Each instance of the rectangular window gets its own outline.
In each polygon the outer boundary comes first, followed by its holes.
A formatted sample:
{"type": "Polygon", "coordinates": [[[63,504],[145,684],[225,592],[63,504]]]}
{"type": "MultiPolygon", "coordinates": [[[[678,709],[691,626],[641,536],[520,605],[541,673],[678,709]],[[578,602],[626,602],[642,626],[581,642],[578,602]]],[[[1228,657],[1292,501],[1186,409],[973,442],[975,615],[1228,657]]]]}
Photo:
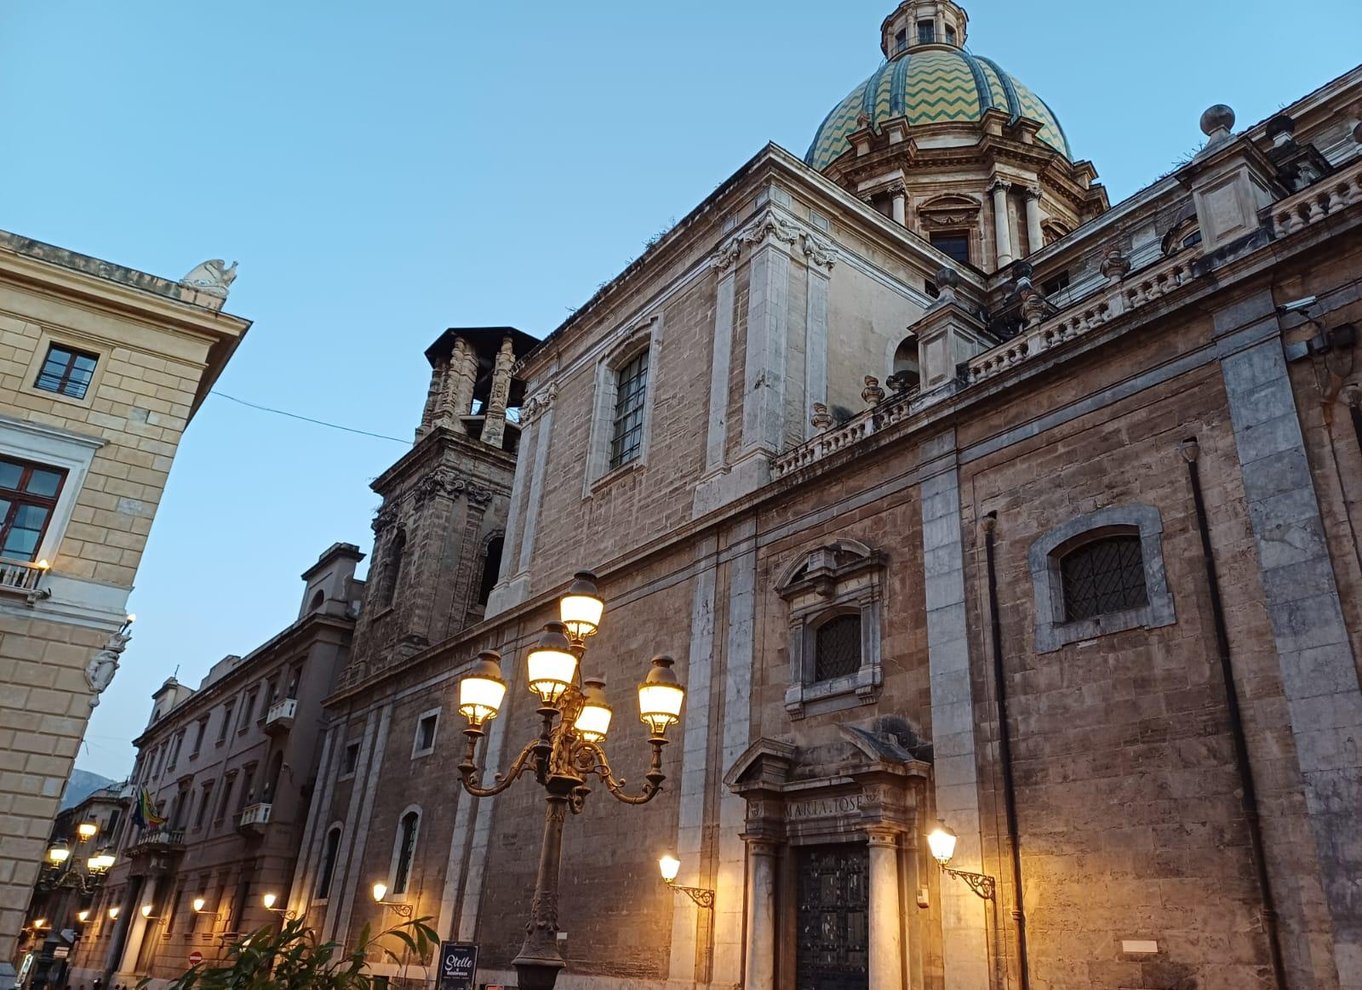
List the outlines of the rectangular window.
{"type": "Polygon", "coordinates": [[[935,39],[934,22],[925,20],[917,22],[917,38],[919,44],[929,44],[934,43],[935,39]]]}
{"type": "Polygon", "coordinates": [[[1061,272],[1056,276],[1042,283],[1041,288],[1042,293],[1047,297],[1055,295],[1068,288],[1070,284],[1070,279],[1069,272],[1066,270],[1061,272]]]}
{"type": "Polygon", "coordinates": [[[347,744],[344,751],[341,776],[346,777],[353,775],[356,771],[359,759],[360,745],[359,741],[354,741],[347,744]]]}
{"type": "Polygon", "coordinates": [[[901,52],[906,50],[907,46],[907,33],[906,29],[900,29],[895,36],[895,52],[901,52]]]}
{"type": "Polygon", "coordinates": [[[190,756],[191,759],[195,757],[200,753],[207,729],[209,718],[207,715],[198,720],[195,731],[194,741],[190,756]]]}
{"type": "Polygon", "coordinates": [[[244,733],[249,728],[252,718],[258,693],[258,688],[253,688],[248,692],[241,709],[241,716],[238,731],[244,733]]]}
{"type": "Polygon", "coordinates": [[[647,384],[649,352],[645,350],[616,371],[616,393],[609,465],[613,469],[638,458],[642,444],[644,408],[647,384]]]}
{"type": "Polygon", "coordinates": [[[418,720],[413,750],[413,756],[426,755],[433,751],[435,741],[438,718],[438,712],[423,714],[418,720]]]}
{"type": "Polygon", "coordinates": [[[62,346],[51,344],[35,383],[37,389],[56,393],[77,399],[85,398],[98,361],[98,356],[62,346]]]}
{"type": "Polygon", "coordinates": [[[63,470],[6,458],[0,458],[0,557],[15,561],[35,562],[67,473],[63,470]]]}
{"type": "Polygon", "coordinates": [[[226,815],[230,804],[235,782],[235,775],[227,778],[222,794],[217,813],[215,818],[215,822],[220,822],[226,815]]]}
{"type": "Polygon", "coordinates": [[[236,809],[238,813],[244,810],[247,805],[253,802],[254,777],[256,769],[256,764],[248,764],[243,769],[244,778],[239,793],[236,809]]]}
{"type": "Polygon", "coordinates": [[[970,263],[969,237],[967,233],[951,232],[932,232],[930,236],[930,243],[936,248],[955,260],[964,263],[970,263]]]}
{"type": "Polygon", "coordinates": [[[209,782],[202,785],[202,791],[201,800],[195,821],[194,828],[197,830],[202,828],[206,819],[208,810],[211,805],[214,787],[213,782],[209,782]]]}
{"type": "Polygon", "coordinates": [[[227,701],[223,707],[223,718],[216,741],[216,745],[221,745],[225,740],[231,725],[235,705],[235,701],[227,701]]]}

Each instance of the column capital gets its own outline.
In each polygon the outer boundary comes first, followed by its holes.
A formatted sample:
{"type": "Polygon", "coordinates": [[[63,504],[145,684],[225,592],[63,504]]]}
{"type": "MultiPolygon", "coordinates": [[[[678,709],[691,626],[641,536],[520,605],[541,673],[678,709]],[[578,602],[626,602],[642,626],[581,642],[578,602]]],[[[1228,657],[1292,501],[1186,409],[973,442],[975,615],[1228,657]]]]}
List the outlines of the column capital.
{"type": "Polygon", "coordinates": [[[889,847],[894,848],[898,847],[901,830],[891,826],[881,825],[867,827],[866,832],[868,842],[871,847],[889,847]]]}
{"type": "Polygon", "coordinates": [[[767,835],[744,833],[740,836],[753,856],[775,856],[779,842],[774,837],[767,835]]]}
{"type": "Polygon", "coordinates": [[[1042,196],[1042,191],[1038,186],[1031,185],[1024,187],[1023,193],[1028,200],[1039,201],[1042,196]]]}
{"type": "Polygon", "coordinates": [[[1004,178],[998,176],[994,176],[991,181],[988,190],[996,196],[1000,192],[1006,192],[1012,187],[1012,183],[1004,178]]]}

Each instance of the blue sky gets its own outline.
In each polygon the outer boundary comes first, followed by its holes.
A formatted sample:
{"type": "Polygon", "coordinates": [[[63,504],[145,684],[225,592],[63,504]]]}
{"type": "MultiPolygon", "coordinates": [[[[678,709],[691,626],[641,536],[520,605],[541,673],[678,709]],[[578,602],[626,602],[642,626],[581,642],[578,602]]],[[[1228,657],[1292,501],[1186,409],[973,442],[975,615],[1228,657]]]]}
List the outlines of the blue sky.
{"type": "MultiPolygon", "coordinates": [[[[174,279],[210,256],[241,261],[228,308],[255,323],[218,387],[243,399],[395,437],[410,437],[425,393],[424,348],[448,325],[512,324],[542,337],[770,139],[802,154],[823,115],[879,64],[878,27],[894,0],[691,0],[685,3],[337,2],[239,0],[226,4],[9,1],[0,8],[0,227],[174,279]]],[[[185,436],[131,601],[140,618],[120,672],[94,716],[78,766],[115,777],[126,774],[156,686],[174,670],[192,684],[223,654],[247,652],[293,621],[302,589],[297,575],[335,540],[370,544],[371,480],[404,451],[401,444],[313,427],[210,397],[185,436]]],[[[1228,102],[1248,125],[1354,66],[1362,34],[1354,0],[1324,0],[1285,9],[1267,0],[1129,3],[977,0],[970,4],[970,49],[993,58],[1046,99],[1061,119],[1077,156],[1093,159],[1114,203],[1142,187],[1200,145],[1197,117],[1209,103],[1228,102]]]]}

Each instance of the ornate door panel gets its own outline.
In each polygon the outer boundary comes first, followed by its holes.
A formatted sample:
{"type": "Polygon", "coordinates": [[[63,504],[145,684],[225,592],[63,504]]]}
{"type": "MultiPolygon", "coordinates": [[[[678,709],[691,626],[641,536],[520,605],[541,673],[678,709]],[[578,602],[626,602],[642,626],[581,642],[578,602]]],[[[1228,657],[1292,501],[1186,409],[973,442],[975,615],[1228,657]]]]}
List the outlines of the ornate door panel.
{"type": "Polygon", "coordinates": [[[798,851],[796,986],[798,990],[868,990],[868,847],[864,844],[801,847],[798,851]]]}

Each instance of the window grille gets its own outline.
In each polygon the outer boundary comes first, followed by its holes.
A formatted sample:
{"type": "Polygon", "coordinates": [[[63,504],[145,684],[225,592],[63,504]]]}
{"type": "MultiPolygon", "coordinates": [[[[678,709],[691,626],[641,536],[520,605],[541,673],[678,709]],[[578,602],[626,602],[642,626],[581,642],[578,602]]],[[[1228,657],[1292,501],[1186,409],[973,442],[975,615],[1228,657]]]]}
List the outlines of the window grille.
{"type": "Polygon", "coordinates": [[[36,388],[78,399],[85,398],[98,361],[97,356],[54,345],[50,346],[35,383],[36,388]]]}
{"type": "Polygon", "coordinates": [[[815,634],[815,649],[814,682],[820,682],[855,674],[861,667],[861,619],[859,615],[842,615],[834,618],[818,627],[815,634]]]}
{"type": "Polygon", "coordinates": [[[616,372],[616,395],[609,465],[612,470],[639,457],[643,434],[643,421],[648,372],[648,353],[646,349],[616,372]]]}
{"type": "Polygon", "coordinates": [[[1148,601],[1140,536],[1131,534],[1102,538],[1078,547],[1063,556],[1060,561],[1065,621],[1076,621],[1147,605],[1148,601]]]}

